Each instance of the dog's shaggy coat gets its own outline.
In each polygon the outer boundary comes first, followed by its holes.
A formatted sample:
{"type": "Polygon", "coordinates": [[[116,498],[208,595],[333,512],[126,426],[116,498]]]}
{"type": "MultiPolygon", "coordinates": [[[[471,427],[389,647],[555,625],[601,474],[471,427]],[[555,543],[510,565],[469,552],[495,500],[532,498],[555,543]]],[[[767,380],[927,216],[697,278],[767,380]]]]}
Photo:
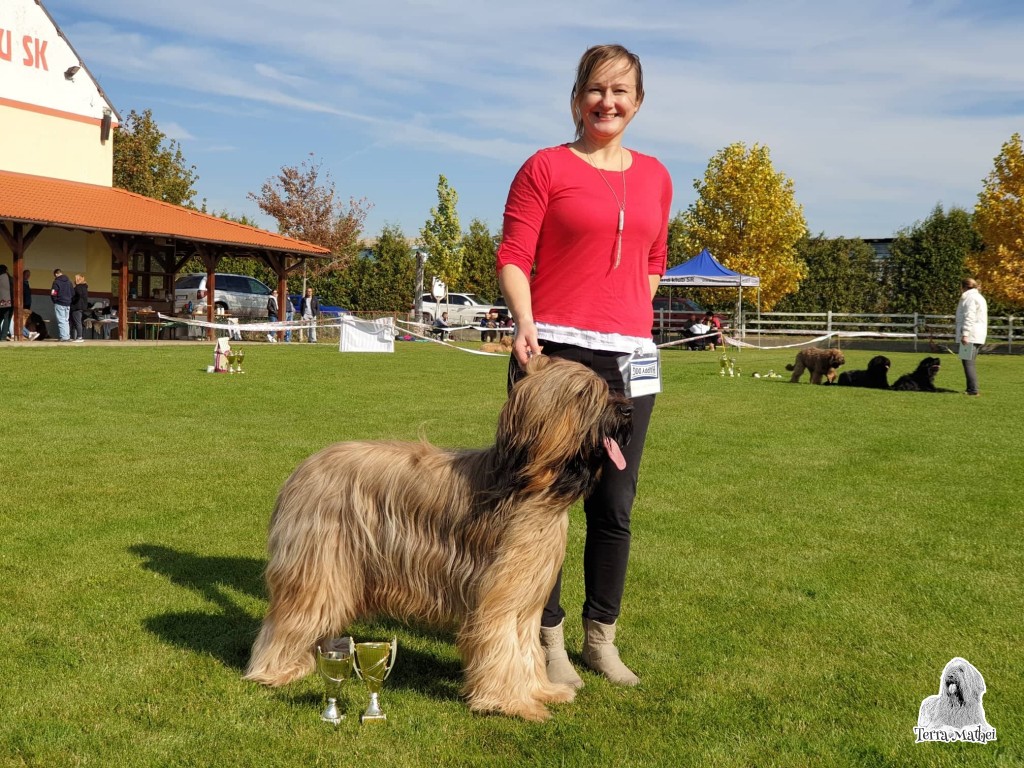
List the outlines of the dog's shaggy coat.
{"type": "Polygon", "coordinates": [[[974,725],[982,725],[988,728],[982,703],[982,698],[986,688],[982,675],[975,667],[963,658],[955,657],[947,664],[940,679],[939,693],[928,697],[923,701],[919,710],[918,726],[924,728],[939,728],[946,727],[961,728],[974,725]]]}
{"type": "Polygon", "coordinates": [[[821,384],[824,377],[829,383],[834,382],[836,375],[836,369],[845,363],[845,358],[842,352],[837,349],[806,348],[797,353],[795,364],[786,364],[786,370],[793,372],[790,381],[794,383],[798,382],[805,369],[810,371],[810,380],[812,384],[821,384]]]}
{"type": "Polygon", "coordinates": [[[271,522],[266,575],[270,604],[244,677],[270,685],[282,685],[313,671],[316,642],[339,633],[356,619],[381,614],[445,627],[461,621],[457,642],[465,667],[464,693],[472,710],[501,712],[539,721],[549,716],[545,703],[572,701],[574,688],[549,682],[539,635],[541,612],[564,559],[569,506],[591,490],[606,460],[624,467],[619,446],[629,441],[632,407],[592,371],[577,363],[537,355],[501,410],[495,445],[487,449],[450,451],[424,443],[337,443],[304,461],[282,487],[271,522]]]}
{"type": "Polygon", "coordinates": [[[845,386],[882,389],[889,389],[888,372],[891,365],[889,358],[880,355],[872,358],[869,362],[866,370],[858,370],[840,373],[838,379],[838,385],[845,386]]]}
{"type": "Polygon", "coordinates": [[[941,367],[941,360],[936,357],[925,357],[913,372],[903,375],[893,384],[892,389],[902,391],[919,391],[936,392],[940,391],[935,385],[934,381],[941,367]]]}

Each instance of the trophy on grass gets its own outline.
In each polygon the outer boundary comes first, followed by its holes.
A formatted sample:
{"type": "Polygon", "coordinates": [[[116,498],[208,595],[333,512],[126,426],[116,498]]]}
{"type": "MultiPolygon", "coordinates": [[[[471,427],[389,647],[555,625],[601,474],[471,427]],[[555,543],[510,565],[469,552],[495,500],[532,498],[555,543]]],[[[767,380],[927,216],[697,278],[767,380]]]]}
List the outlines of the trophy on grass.
{"type": "Polygon", "coordinates": [[[238,348],[235,353],[236,365],[236,372],[240,374],[243,373],[242,364],[244,360],[245,354],[243,348],[238,348]]]}
{"type": "Polygon", "coordinates": [[[388,677],[394,666],[397,649],[397,637],[390,641],[357,643],[355,647],[355,660],[354,671],[359,678],[365,681],[370,692],[370,701],[367,709],[360,717],[360,723],[386,721],[386,714],[379,708],[378,697],[384,680],[388,677]]]}
{"type": "Polygon", "coordinates": [[[228,371],[231,375],[235,373],[235,367],[237,360],[237,353],[233,350],[229,349],[227,353],[228,367],[228,371]]]}
{"type": "Polygon", "coordinates": [[[341,694],[341,684],[350,677],[353,670],[354,646],[352,637],[342,637],[326,640],[322,646],[317,646],[317,670],[326,683],[327,705],[320,718],[337,726],[345,716],[338,710],[337,701],[341,694]]]}

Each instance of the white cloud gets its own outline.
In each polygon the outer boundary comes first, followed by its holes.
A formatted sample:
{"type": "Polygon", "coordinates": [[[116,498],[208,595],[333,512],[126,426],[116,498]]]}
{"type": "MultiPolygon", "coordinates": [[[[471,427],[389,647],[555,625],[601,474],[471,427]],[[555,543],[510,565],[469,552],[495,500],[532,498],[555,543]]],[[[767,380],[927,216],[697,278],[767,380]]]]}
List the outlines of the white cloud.
{"type": "MultiPolygon", "coordinates": [[[[1021,125],[1024,80],[1019,41],[1024,37],[1024,15],[1016,6],[987,0],[969,2],[896,0],[842,4],[805,1],[700,3],[657,0],[543,3],[531,0],[501,6],[461,0],[340,4],[332,0],[181,0],[169,5],[130,0],[93,0],[86,11],[69,0],[49,0],[47,5],[107,89],[109,80],[162,103],[163,119],[207,149],[258,141],[271,152],[300,158],[313,146],[331,147],[354,174],[364,167],[395,176],[426,171],[387,167],[391,158],[417,151],[437,154],[440,165],[459,165],[473,157],[502,169],[484,205],[501,210],[508,174],[536,147],[571,139],[567,102],[577,55],[591,42],[618,41],[642,53],[648,96],[627,143],[661,157],[674,173],[679,208],[693,199],[689,187],[715,151],[734,141],[767,143],[777,169],[794,179],[812,229],[835,234],[884,235],[927,215],[934,203],[970,205],[1002,142],[1021,125]],[[245,126],[231,126],[230,115],[245,117],[245,126]]],[[[411,203],[396,196],[376,206],[383,219],[404,218],[411,203]]]]}

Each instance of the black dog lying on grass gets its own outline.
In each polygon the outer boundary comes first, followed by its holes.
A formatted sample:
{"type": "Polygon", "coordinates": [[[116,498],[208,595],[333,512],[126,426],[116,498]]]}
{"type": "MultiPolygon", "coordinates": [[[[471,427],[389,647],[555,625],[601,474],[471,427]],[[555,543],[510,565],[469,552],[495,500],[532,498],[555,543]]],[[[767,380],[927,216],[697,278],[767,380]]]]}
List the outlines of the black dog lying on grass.
{"type": "Polygon", "coordinates": [[[887,357],[879,355],[872,358],[868,363],[867,370],[858,370],[841,373],[838,378],[838,385],[845,386],[884,389],[889,389],[888,374],[891,362],[887,357]]]}
{"type": "Polygon", "coordinates": [[[914,372],[902,375],[893,385],[891,389],[901,391],[948,392],[953,392],[954,390],[936,388],[934,381],[941,367],[941,360],[936,357],[926,357],[919,364],[914,372]]]}

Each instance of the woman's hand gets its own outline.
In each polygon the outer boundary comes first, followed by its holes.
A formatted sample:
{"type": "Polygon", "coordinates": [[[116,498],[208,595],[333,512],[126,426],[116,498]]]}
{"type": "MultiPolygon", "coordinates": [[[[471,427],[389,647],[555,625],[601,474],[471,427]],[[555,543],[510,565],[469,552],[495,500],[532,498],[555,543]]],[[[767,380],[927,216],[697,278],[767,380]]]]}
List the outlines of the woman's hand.
{"type": "Polygon", "coordinates": [[[525,367],[531,356],[542,354],[542,349],[537,337],[537,329],[535,324],[531,321],[517,323],[513,344],[512,352],[521,367],[525,367]]]}

